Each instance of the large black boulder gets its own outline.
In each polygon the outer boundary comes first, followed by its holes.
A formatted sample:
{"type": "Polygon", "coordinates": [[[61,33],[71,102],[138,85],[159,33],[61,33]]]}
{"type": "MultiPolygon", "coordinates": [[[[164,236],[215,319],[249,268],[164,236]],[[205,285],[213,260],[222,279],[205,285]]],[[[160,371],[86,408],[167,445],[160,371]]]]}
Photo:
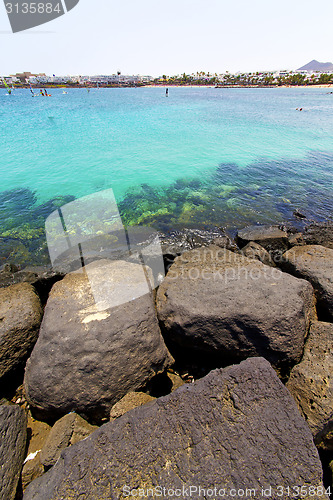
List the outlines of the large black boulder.
{"type": "Polygon", "coordinates": [[[37,339],[42,318],[42,308],[40,300],[33,286],[27,283],[21,283],[0,289],[0,378],[10,374],[25,363],[37,339]]]}
{"type": "MultiPolygon", "coordinates": [[[[56,500],[73,498],[96,499],[124,499],[132,489],[138,498],[144,492],[159,492],[156,488],[179,489],[181,498],[186,498],[181,489],[197,488],[225,490],[225,498],[230,498],[234,491],[244,491],[236,498],[244,497],[245,488],[255,490],[255,498],[261,498],[262,488],[272,488],[272,500],[281,499],[281,489],[296,485],[321,486],[322,478],[322,467],[309,429],[301,416],[290,394],[280,381],[269,363],[261,358],[251,358],[238,365],[213,371],[204,378],[192,384],[185,385],[169,395],[130,411],[115,421],[104,425],[85,440],[65,450],[56,464],[50,471],[30,484],[25,493],[24,500],[56,500]]],[[[192,490],[192,498],[199,498],[199,493],[192,490]]],[[[164,498],[176,496],[166,492],[164,498]]]]}
{"type": "Polygon", "coordinates": [[[0,404],[0,498],[4,500],[13,500],[15,497],[25,454],[25,450],[27,435],[27,419],[23,410],[18,405],[0,404]]]}
{"type": "Polygon", "coordinates": [[[311,326],[310,332],[305,345],[304,354],[301,362],[294,367],[291,372],[290,377],[286,385],[293,396],[300,410],[307,422],[312,432],[317,447],[333,451],[333,324],[321,322],[314,322],[311,326]]]}
{"type": "Polygon", "coordinates": [[[216,358],[216,367],[220,362],[226,364],[252,356],[263,356],[280,369],[288,367],[300,361],[303,352],[304,342],[308,332],[310,320],[315,318],[314,293],[312,286],[305,280],[298,279],[277,269],[265,265],[260,262],[212,245],[205,248],[195,249],[184,253],[175,260],[157,294],[157,310],[165,338],[187,354],[194,351],[204,358],[216,358]]]}
{"type": "Polygon", "coordinates": [[[315,291],[320,312],[326,317],[332,320],[333,316],[333,249],[318,245],[305,245],[303,246],[296,246],[289,250],[283,254],[283,259],[281,263],[282,268],[300,278],[308,280],[312,285],[315,291]]]}
{"type": "Polygon", "coordinates": [[[38,341],[27,363],[24,381],[27,399],[34,410],[36,416],[44,418],[54,418],[62,416],[69,412],[74,411],[95,419],[108,418],[111,407],[128,392],[138,390],[173,362],[164,342],[159,328],[152,296],[149,292],[142,267],[138,264],[121,261],[114,262],[102,260],[85,266],[85,273],[71,273],[53,286],[47,303],[38,341]],[[96,296],[96,289],[107,296],[109,291],[116,306],[101,310],[97,307],[96,296]]]}

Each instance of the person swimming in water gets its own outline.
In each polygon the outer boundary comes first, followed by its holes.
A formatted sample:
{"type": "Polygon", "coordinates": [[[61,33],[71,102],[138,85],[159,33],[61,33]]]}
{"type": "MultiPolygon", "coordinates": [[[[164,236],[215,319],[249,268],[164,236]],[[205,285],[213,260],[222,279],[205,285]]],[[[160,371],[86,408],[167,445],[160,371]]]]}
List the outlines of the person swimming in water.
{"type": "Polygon", "coordinates": [[[169,90],[170,89],[166,88],[166,97],[168,97],[169,90]]]}

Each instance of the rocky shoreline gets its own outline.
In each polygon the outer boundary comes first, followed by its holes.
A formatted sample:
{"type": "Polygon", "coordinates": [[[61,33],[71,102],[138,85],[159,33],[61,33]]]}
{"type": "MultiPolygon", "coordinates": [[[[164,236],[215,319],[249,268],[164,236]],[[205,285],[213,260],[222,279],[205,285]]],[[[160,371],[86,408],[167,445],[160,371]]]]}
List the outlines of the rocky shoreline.
{"type": "MultiPolygon", "coordinates": [[[[118,499],[137,496],[191,498],[246,498],[246,489],[253,498],[304,498],[329,499],[333,468],[333,225],[327,224],[308,226],[302,233],[282,226],[251,226],[238,231],[233,238],[218,227],[210,231],[189,229],[160,235],[166,276],[157,289],[103,311],[97,309],[86,274],[74,272],[65,274],[43,267],[27,267],[21,270],[12,263],[6,263],[0,271],[0,499],[118,499]]],[[[129,260],[107,261],[93,260],[86,265],[89,277],[107,265],[117,285],[128,275],[139,285],[141,266],[129,260]]]]}

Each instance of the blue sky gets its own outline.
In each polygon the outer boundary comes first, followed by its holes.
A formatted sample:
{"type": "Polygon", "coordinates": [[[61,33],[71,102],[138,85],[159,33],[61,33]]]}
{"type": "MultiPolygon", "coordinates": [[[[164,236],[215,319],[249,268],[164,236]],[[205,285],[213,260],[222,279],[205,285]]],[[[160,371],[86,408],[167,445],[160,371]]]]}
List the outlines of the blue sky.
{"type": "Polygon", "coordinates": [[[240,0],[233,2],[229,0],[125,0],[121,2],[112,0],[80,0],[79,4],[67,14],[47,24],[26,32],[12,34],[4,6],[0,4],[0,41],[2,49],[0,60],[0,75],[22,71],[43,72],[60,75],[75,74],[111,74],[119,70],[124,74],[149,74],[155,76],[165,73],[170,75],[182,72],[190,73],[196,71],[225,72],[283,69],[295,69],[315,58],[323,62],[333,61],[333,0],[281,0],[240,0]]]}

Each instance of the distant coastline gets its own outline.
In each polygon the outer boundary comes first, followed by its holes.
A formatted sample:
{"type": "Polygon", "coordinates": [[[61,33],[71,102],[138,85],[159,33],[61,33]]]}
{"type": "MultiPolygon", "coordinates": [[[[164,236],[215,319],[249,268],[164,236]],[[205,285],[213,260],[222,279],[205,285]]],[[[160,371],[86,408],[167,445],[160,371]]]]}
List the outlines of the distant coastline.
{"type": "MultiPolygon", "coordinates": [[[[283,84],[282,85],[276,84],[265,85],[265,84],[248,85],[240,84],[220,84],[216,85],[208,84],[206,85],[202,84],[196,84],[193,82],[190,84],[183,84],[179,83],[175,84],[171,83],[170,84],[164,83],[140,84],[136,85],[128,84],[119,84],[115,85],[99,84],[99,89],[112,88],[166,88],[170,87],[177,88],[183,87],[194,88],[192,87],[201,88],[219,88],[223,89],[234,88],[242,88],[246,89],[253,88],[324,88],[333,88],[333,83],[324,84],[320,83],[314,83],[301,85],[283,84]]],[[[25,89],[29,90],[30,88],[37,89],[43,88],[56,89],[72,88],[79,89],[93,89],[97,87],[95,85],[65,84],[54,84],[49,83],[45,84],[35,85],[21,84],[15,84],[15,89],[25,89]]],[[[0,82],[0,88],[5,89],[5,85],[0,82]]]]}
{"type": "Polygon", "coordinates": [[[163,88],[176,87],[174,88],[181,87],[187,87],[191,88],[195,87],[200,88],[221,88],[225,89],[232,88],[242,88],[246,89],[253,88],[309,88],[333,88],[333,83],[329,84],[320,84],[298,85],[221,85],[197,85],[193,84],[189,85],[173,84],[170,85],[166,84],[158,84],[144,85],[145,88],[149,87],[156,88],[160,87],[163,88]]]}
{"type": "Polygon", "coordinates": [[[106,75],[82,75],[52,76],[45,73],[32,73],[27,71],[6,76],[0,76],[0,85],[6,87],[17,86],[17,88],[38,88],[42,87],[55,88],[115,88],[162,87],[182,87],[245,88],[306,87],[310,86],[319,87],[333,86],[333,63],[322,63],[315,60],[296,70],[288,70],[243,72],[231,73],[227,70],[223,73],[214,73],[202,71],[197,71],[190,74],[184,73],[172,75],[163,74],[159,76],[143,75],[138,74],[124,75],[119,70],[115,73],[106,75]]]}

